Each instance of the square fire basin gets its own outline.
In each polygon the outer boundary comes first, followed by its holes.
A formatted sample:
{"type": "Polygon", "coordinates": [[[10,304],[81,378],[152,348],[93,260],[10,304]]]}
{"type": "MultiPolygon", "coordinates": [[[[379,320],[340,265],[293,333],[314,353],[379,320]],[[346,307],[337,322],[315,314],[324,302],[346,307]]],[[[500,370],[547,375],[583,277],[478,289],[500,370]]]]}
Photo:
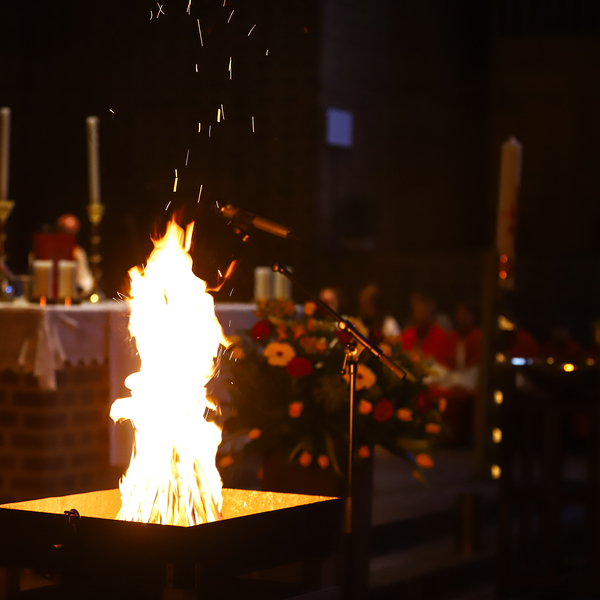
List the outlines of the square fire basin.
{"type": "Polygon", "coordinates": [[[115,520],[121,503],[119,489],[0,505],[0,566],[30,568],[58,574],[70,580],[163,581],[165,569],[177,572],[193,572],[196,580],[212,581],[222,578],[228,578],[297,561],[330,556],[338,550],[340,541],[341,501],[337,498],[230,489],[223,489],[223,520],[189,527],[119,521],[115,520]],[[81,517],[70,519],[64,512],[75,508],[81,517]]]}

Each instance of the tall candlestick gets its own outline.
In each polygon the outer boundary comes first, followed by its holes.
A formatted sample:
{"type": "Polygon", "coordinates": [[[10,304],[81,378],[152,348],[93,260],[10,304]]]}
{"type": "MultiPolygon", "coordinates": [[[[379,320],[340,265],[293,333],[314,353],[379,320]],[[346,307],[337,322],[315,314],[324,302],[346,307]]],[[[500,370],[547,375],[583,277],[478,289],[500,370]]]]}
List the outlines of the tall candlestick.
{"type": "Polygon", "coordinates": [[[87,141],[88,163],[89,192],[90,204],[100,204],[100,184],[99,163],[98,140],[98,126],[99,120],[96,116],[91,116],[86,118],[87,141]]]}
{"type": "Polygon", "coordinates": [[[514,258],[515,248],[515,240],[517,221],[517,200],[521,176],[522,146],[512,135],[502,146],[500,176],[497,227],[497,249],[500,256],[505,256],[510,261],[514,258]]]}
{"type": "Polygon", "coordinates": [[[0,110],[0,200],[8,200],[9,182],[9,164],[10,142],[10,118],[11,112],[9,107],[2,107],[0,110]]]}

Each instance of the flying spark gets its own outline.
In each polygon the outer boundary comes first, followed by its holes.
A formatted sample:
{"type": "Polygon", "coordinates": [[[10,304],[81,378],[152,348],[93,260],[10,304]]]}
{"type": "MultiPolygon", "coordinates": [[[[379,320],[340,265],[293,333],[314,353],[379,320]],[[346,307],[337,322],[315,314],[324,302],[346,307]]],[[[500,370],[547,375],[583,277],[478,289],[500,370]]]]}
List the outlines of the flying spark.
{"type": "Polygon", "coordinates": [[[196,62],[195,68],[196,74],[198,71],[198,65],[196,62]]]}
{"type": "Polygon", "coordinates": [[[165,209],[165,211],[168,210],[169,207],[171,203],[171,202],[170,200],[165,209]]]}
{"type": "Polygon", "coordinates": [[[186,156],[185,166],[189,165],[188,164],[188,161],[189,157],[190,149],[188,148],[186,156]]]}
{"type": "Polygon", "coordinates": [[[268,56],[268,54],[269,50],[267,48],[266,52],[266,56],[268,56]]]}
{"type": "Polygon", "coordinates": [[[175,178],[174,183],[173,192],[176,192],[177,189],[178,179],[177,169],[175,169],[175,178]]]}
{"type": "Polygon", "coordinates": [[[255,127],[254,116],[252,116],[252,130],[254,134],[255,131],[255,127]]]}
{"type": "Polygon", "coordinates": [[[221,109],[222,119],[225,120],[224,112],[224,108],[222,102],[221,105],[221,109]]]}
{"type": "Polygon", "coordinates": [[[211,137],[211,127],[209,124],[209,137],[211,137]]]}
{"type": "Polygon", "coordinates": [[[198,201],[197,200],[198,204],[200,201],[202,190],[203,185],[201,184],[199,192],[198,201]]]}
{"type": "Polygon", "coordinates": [[[197,22],[199,33],[201,44],[202,47],[203,45],[203,41],[199,19],[197,19],[197,22]]]}
{"type": "Polygon", "coordinates": [[[256,24],[254,24],[252,28],[250,30],[248,34],[248,38],[256,26],[256,24]]]}
{"type": "Polygon", "coordinates": [[[152,20],[153,16],[153,11],[150,11],[151,17],[150,15],[150,20],[152,20]]]}
{"type": "Polygon", "coordinates": [[[109,111],[113,114],[115,114],[113,109],[109,109],[109,111]]]}
{"type": "Polygon", "coordinates": [[[235,288],[232,288],[229,295],[231,298],[231,296],[233,292],[233,289],[235,288]]]}
{"type": "Polygon", "coordinates": [[[159,8],[158,14],[157,15],[157,19],[162,13],[165,17],[166,16],[162,8],[164,6],[157,2],[157,4],[159,8]]]}
{"type": "Polygon", "coordinates": [[[229,66],[228,70],[229,70],[230,77],[230,81],[232,78],[232,57],[230,57],[229,66]]]}
{"type": "Polygon", "coordinates": [[[218,201],[215,201],[217,209],[218,208],[220,208],[219,205],[218,201]]]}
{"type": "Polygon", "coordinates": [[[201,131],[201,122],[199,122],[198,127],[198,133],[202,132],[201,131]]]}
{"type": "Polygon", "coordinates": [[[186,12],[189,16],[190,12],[191,4],[192,0],[189,0],[188,6],[186,12]]]}
{"type": "Polygon", "coordinates": [[[231,13],[227,22],[228,23],[229,23],[231,19],[235,9],[234,8],[231,12],[231,13]]]}
{"type": "Polygon", "coordinates": [[[220,270],[217,270],[218,273],[221,278],[222,276],[222,274],[220,270]]]}
{"type": "Polygon", "coordinates": [[[221,109],[219,108],[217,112],[217,123],[219,123],[221,119],[221,109]]]}

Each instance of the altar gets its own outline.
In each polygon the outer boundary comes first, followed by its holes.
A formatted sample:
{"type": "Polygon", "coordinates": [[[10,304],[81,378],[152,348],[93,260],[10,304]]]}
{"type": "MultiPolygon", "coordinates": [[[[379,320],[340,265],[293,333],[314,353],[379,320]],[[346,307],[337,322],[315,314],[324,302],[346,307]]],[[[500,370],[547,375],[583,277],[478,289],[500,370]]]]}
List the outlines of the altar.
{"type": "MultiPolygon", "coordinates": [[[[128,464],[131,451],[131,434],[128,425],[116,426],[109,418],[110,407],[116,398],[130,395],[124,384],[125,377],[139,369],[139,360],[128,330],[129,307],[126,302],[107,301],[95,304],[87,303],[72,306],[7,303],[0,305],[0,448],[0,497],[8,501],[36,497],[40,495],[72,493],[99,486],[109,469],[128,464]]],[[[254,304],[229,303],[216,305],[216,313],[226,335],[251,327],[256,320],[254,304]]]]}

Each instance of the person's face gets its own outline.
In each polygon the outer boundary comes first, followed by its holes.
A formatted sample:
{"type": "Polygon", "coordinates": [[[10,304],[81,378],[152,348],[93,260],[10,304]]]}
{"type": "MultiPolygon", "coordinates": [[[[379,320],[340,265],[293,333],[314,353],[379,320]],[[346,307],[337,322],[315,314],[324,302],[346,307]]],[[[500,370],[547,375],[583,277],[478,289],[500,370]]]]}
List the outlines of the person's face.
{"type": "Polygon", "coordinates": [[[324,288],[319,294],[320,299],[331,308],[337,312],[339,309],[339,300],[334,290],[329,288],[324,288]]]}

